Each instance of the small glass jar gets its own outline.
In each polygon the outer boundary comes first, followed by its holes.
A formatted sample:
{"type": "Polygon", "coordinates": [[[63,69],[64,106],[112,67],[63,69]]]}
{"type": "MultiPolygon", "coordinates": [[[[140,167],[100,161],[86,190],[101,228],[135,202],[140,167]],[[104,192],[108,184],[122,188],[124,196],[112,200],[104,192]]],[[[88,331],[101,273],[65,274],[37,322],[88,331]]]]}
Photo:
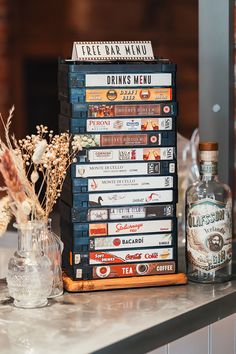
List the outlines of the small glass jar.
{"type": "Polygon", "coordinates": [[[50,260],[47,255],[43,252],[39,242],[44,228],[44,223],[36,221],[28,222],[23,225],[14,224],[18,231],[18,247],[13,256],[9,261],[8,266],[7,279],[7,283],[10,296],[14,299],[14,304],[16,307],[31,308],[46,306],[48,302],[47,298],[50,294],[52,290],[52,285],[53,277],[50,260]]]}

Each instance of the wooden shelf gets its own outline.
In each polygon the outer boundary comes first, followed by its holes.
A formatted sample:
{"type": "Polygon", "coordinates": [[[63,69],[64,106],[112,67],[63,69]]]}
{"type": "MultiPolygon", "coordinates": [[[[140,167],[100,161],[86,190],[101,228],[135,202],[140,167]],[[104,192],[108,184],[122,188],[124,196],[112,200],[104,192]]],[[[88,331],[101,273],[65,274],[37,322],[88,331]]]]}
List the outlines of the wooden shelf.
{"type": "Polygon", "coordinates": [[[85,292],[106,290],[123,289],[135,288],[154,287],[160,286],[181,285],[187,284],[187,279],[186,274],[182,273],[163,275],[145,276],[140,277],[122,278],[107,279],[91,280],[79,280],[73,281],[68,275],[64,273],[63,276],[63,281],[65,290],[69,292],[85,292]]]}

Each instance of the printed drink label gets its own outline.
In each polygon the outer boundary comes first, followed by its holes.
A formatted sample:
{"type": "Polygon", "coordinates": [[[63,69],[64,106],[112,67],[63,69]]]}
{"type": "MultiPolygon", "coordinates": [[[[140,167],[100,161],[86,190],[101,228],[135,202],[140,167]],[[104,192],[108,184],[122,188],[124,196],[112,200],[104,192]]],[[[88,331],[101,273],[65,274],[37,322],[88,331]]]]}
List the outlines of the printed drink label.
{"type": "Polygon", "coordinates": [[[169,130],[173,130],[172,117],[160,118],[151,117],[149,118],[135,118],[113,119],[86,119],[86,128],[87,132],[117,132],[122,131],[120,132],[127,131],[150,131],[169,130]]]}
{"type": "Polygon", "coordinates": [[[232,259],[232,248],[231,213],[231,209],[224,204],[211,199],[204,199],[187,206],[187,241],[187,247],[188,261],[192,264],[193,268],[202,272],[210,273],[226,266],[232,259]]]}
{"type": "MultiPolygon", "coordinates": [[[[109,177],[116,176],[139,175],[161,175],[161,162],[145,163],[137,163],[133,162],[131,163],[120,163],[98,164],[77,164],[75,167],[76,170],[75,177],[79,178],[96,177],[102,177],[100,176],[109,177]]],[[[169,168],[169,173],[175,173],[175,163],[170,163],[169,168]]]]}
{"type": "Polygon", "coordinates": [[[118,251],[96,252],[89,252],[89,265],[98,264],[105,264],[126,263],[140,261],[146,261],[165,260],[169,260],[173,259],[173,248],[149,248],[151,249],[137,250],[118,251]]]}
{"type": "Polygon", "coordinates": [[[172,220],[143,220],[139,221],[129,221],[115,222],[95,224],[89,223],[89,236],[102,236],[115,235],[136,234],[148,233],[159,232],[168,232],[172,231],[173,226],[172,224],[172,220]]]}
{"type": "Polygon", "coordinates": [[[106,193],[93,193],[89,194],[89,206],[103,206],[122,205],[143,204],[164,203],[168,203],[173,201],[173,190],[151,190],[147,191],[134,191],[128,192],[106,193]]]}
{"type": "Polygon", "coordinates": [[[121,73],[119,74],[86,74],[85,79],[85,86],[88,87],[138,87],[159,86],[172,86],[172,73],[139,73],[135,74],[129,73],[121,73]]]}
{"type": "Polygon", "coordinates": [[[93,209],[89,209],[88,214],[88,220],[91,221],[113,220],[132,219],[140,219],[149,218],[149,219],[153,218],[174,217],[174,210],[173,205],[167,205],[143,206],[122,207],[118,207],[106,209],[95,208],[93,209]]]}
{"type": "Polygon", "coordinates": [[[92,162],[96,162],[123,161],[130,161],[134,160],[138,161],[153,160],[173,160],[174,156],[174,148],[170,147],[166,148],[165,147],[161,148],[138,148],[116,149],[93,149],[88,151],[88,161],[92,162]]]}
{"type": "Polygon", "coordinates": [[[131,236],[111,237],[96,237],[90,240],[90,249],[95,250],[120,249],[131,248],[157,247],[160,246],[172,246],[172,234],[153,234],[147,235],[131,236]]]}
{"type": "MultiPolygon", "coordinates": [[[[93,266],[93,279],[106,278],[127,277],[140,276],[151,275],[164,274],[168,274],[175,273],[176,267],[174,261],[164,261],[160,262],[154,262],[133,264],[129,263],[130,264],[113,265],[93,266]]],[[[77,274],[81,277],[81,273],[77,274]]]]}
{"type": "Polygon", "coordinates": [[[125,88],[123,89],[111,89],[107,90],[103,89],[87,89],[85,98],[86,102],[122,102],[157,101],[172,101],[172,88],[144,88],[140,89],[130,88],[125,88]]]}
{"type": "Polygon", "coordinates": [[[97,117],[97,118],[102,117],[130,117],[136,116],[138,117],[147,116],[151,116],[170,115],[172,110],[173,105],[169,103],[161,104],[160,102],[155,104],[137,104],[115,105],[111,104],[93,105],[88,105],[88,118],[97,117]]]}
{"type": "Polygon", "coordinates": [[[149,177],[136,177],[114,178],[106,178],[88,179],[88,192],[101,191],[127,190],[134,189],[140,190],[147,189],[160,189],[173,188],[173,176],[151,176],[149,177]]]}

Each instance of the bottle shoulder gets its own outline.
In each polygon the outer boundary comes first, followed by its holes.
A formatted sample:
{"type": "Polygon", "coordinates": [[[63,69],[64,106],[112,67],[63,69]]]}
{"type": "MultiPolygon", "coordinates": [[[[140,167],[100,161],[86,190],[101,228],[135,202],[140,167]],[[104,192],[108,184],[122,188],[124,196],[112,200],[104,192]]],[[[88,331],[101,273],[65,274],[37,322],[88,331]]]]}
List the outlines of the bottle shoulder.
{"type": "Polygon", "coordinates": [[[210,199],[217,200],[224,203],[228,202],[232,199],[230,187],[225,184],[224,184],[217,180],[212,180],[208,181],[204,180],[199,180],[195,182],[190,186],[189,187],[186,192],[186,199],[189,200],[196,200],[208,198],[210,199]]]}
{"type": "Polygon", "coordinates": [[[198,189],[220,189],[225,191],[226,192],[231,193],[231,191],[230,187],[226,184],[223,183],[218,180],[209,180],[211,181],[203,180],[198,180],[193,183],[187,188],[187,191],[192,191],[198,189]]]}

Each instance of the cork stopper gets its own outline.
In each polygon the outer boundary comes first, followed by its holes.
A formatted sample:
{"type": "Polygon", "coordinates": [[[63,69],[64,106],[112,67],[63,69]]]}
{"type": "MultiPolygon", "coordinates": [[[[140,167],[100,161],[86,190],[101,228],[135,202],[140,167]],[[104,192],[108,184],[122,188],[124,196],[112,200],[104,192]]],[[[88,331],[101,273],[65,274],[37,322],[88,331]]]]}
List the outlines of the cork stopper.
{"type": "Polygon", "coordinates": [[[218,143],[216,142],[200,142],[199,145],[199,151],[218,151],[218,143]]]}

